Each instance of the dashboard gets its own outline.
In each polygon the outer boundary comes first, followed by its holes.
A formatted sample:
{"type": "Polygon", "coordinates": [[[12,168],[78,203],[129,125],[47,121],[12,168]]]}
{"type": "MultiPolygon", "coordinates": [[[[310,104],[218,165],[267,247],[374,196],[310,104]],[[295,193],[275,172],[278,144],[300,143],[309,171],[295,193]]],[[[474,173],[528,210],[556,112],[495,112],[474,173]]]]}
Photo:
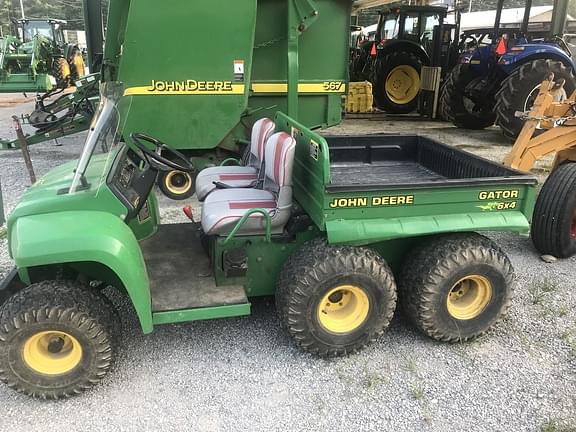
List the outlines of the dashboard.
{"type": "Polygon", "coordinates": [[[157,171],[150,168],[139,155],[130,148],[126,147],[118,153],[118,154],[108,177],[107,183],[112,192],[116,195],[127,208],[128,212],[126,219],[127,222],[137,216],[140,223],[144,222],[151,217],[147,202],[148,197],[154,185],[157,175],[157,171]]]}

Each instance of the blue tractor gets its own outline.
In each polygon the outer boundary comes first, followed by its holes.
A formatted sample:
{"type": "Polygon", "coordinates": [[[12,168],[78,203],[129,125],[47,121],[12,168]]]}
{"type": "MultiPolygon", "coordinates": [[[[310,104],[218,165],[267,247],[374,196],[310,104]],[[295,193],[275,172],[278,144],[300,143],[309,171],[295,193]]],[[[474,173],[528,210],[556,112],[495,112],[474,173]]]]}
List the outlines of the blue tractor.
{"type": "Polygon", "coordinates": [[[557,33],[558,27],[554,22],[565,21],[565,8],[556,6],[567,2],[563,0],[556,0],[551,32],[552,37],[530,38],[527,35],[532,0],[527,0],[523,23],[519,30],[499,28],[504,0],[498,0],[494,31],[489,34],[479,35],[468,34],[465,38],[465,46],[457,64],[447,77],[443,86],[440,102],[441,112],[445,119],[454,123],[457,127],[471,129],[482,129],[497,124],[505,136],[512,140],[516,138],[523,126],[523,120],[515,116],[516,111],[529,111],[539,91],[540,83],[552,71],[557,81],[564,80],[564,90],[569,96],[576,88],[574,73],[576,66],[573,56],[565,42],[557,33]],[[557,11],[564,9],[563,16],[557,11]]]}

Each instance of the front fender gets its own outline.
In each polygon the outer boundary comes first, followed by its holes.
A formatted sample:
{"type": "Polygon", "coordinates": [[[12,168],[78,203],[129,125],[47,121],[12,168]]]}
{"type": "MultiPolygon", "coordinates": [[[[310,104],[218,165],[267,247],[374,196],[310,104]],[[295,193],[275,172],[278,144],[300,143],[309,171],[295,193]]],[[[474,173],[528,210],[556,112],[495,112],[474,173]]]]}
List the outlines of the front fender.
{"type": "Polygon", "coordinates": [[[518,66],[537,59],[544,58],[562,62],[567,67],[571,68],[576,71],[575,65],[573,59],[566,54],[562,49],[553,45],[539,44],[529,44],[525,45],[521,45],[515,50],[511,50],[502,56],[499,60],[499,65],[509,73],[516,69],[518,66]]]}
{"type": "Polygon", "coordinates": [[[95,262],[106,266],[113,271],[123,284],[134,306],[144,333],[150,333],[153,329],[149,285],[145,263],[138,242],[130,228],[117,216],[109,213],[96,211],[71,211],[25,216],[17,219],[10,228],[9,236],[10,252],[19,270],[35,266],[77,262],[95,262]]]}

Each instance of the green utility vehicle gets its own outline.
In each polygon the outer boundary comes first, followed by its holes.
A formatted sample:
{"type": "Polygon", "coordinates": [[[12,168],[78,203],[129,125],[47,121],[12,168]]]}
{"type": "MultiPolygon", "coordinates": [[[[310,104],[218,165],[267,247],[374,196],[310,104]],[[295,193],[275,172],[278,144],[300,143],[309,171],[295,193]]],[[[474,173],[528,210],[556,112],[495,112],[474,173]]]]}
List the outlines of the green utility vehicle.
{"type": "Polygon", "coordinates": [[[10,35],[0,38],[0,92],[47,92],[55,89],[68,87],[75,80],[83,76],[85,71],[82,53],[78,46],[66,43],[64,37],[63,28],[67,21],[54,19],[21,19],[16,22],[18,36],[10,35]]]}
{"type": "Polygon", "coordinates": [[[535,197],[536,179],[423,137],[392,135],[324,138],[279,111],[273,121],[260,118],[252,128],[249,165],[212,167],[200,173],[197,183],[217,174],[219,180],[204,198],[201,221],[162,226],[153,187],[159,173],[174,170],[189,172],[194,169],[188,158],[169,145],[141,132],[126,133],[125,125],[137,96],[125,96],[120,83],[108,82],[103,85],[100,104],[80,158],[48,173],[27,191],[8,219],[9,251],[17,266],[0,285],[0,379],[13,389],[36,397],[55,398],[76,395],[101,380],[110,369],[118,350],[118,312],[100,288],[112,287],[129,298],[145,334],[159,325],[250,314],[250,297],[274,295],[280,322],[301,348],[323,357],[341,356],[357,351],[380,336],[392,318],[399,297],[414,324],[433,339],[450,342],[471,340],[493,325],[510,305],[514,269],[500,247],[475,231],[509,231],[527,234],[535,197]],[[247,187],[238,187],[250,172],[258,179],[247,187]]]}

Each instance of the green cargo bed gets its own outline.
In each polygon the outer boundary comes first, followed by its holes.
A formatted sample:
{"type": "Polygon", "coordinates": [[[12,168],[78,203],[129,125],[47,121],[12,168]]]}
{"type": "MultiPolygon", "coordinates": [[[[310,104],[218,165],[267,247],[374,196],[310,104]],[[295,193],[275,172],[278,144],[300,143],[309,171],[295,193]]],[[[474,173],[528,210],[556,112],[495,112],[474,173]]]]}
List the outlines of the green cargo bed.
{"type": "Polygon", "coordinates": [[[330,242],[365,244],[381,240],[453,231],[512,231],[527,234],[535,200],[536,178],[422,136],[403,135],[346,136],[323,138],[317,135],[300,132],[296,154],[294,196],[299,205],[305,209],[320,229],[327,231],[330,242]]]}

